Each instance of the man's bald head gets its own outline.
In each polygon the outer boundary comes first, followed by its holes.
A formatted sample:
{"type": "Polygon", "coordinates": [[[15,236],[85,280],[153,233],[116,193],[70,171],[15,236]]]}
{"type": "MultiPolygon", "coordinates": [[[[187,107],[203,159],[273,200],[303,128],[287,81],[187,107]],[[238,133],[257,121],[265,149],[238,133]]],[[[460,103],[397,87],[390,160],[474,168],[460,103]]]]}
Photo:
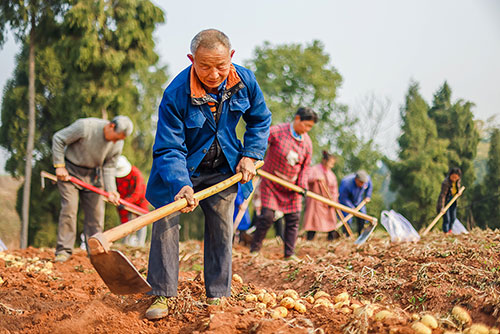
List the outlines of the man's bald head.
{"type": "Polygon", "coordinates": [[[231,49],[231,44],[229,38],[222,32],[218,30],[214,29],[207,29],[198,33],[191,41],[190,50],[193,55],[194,55],[200,46],[207,49],[213,49],[221,45],[225,47],[229,52],[231,49]]]}

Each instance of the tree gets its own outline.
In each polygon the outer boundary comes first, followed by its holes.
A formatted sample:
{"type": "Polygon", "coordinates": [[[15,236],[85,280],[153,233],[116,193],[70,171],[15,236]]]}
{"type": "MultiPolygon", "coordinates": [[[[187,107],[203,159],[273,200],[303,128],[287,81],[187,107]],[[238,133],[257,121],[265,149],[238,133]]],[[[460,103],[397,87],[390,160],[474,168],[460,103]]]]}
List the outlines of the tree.
{"type": "Polygon", "coordinates": [[[28,131],[25,158],[21,233],[21,248],[26,248],[28,238],[29,206],[31,186],[31,182],[35,131],[35,52],[36,46],[44,36],[50,36],[49,30],[55,23],[55,19],[62,5],[61,1],[53,0],[46,1],[42,0],[31,0],[27,2],[18,0],[13,1],[5,1],[0,4],[0,47],[5,41],[5,33],[8,24],[18,40],[28,43],[29,47],[29,60],[28,64],[29,70],[28,99],[28,131]]]}
{"type": "MultiPolygon", "coordinates": [[[[468,187],[472,187],[476,178],[474,166],[474,160],[476,156],[478,144],[480,139],[479,132],[474,122],[472,110],[473,102],[459,100],[452,104],[451,97],[452,92],[447,82],[444,82],[443,86],[435,93],[432,107],[429,111],[429,117],[435,121],[437,128],[438,137],[444,139],[449,139],[449,144],[447,150],[449,163],[449,167],[459,167],[462,171],[462,183],[468,187]]],[[[459,214],[463,215],[468,203],[473,199],[472,192],[468,191],[462,200],[465,205],[459,206],[459,214]]]]}
{"type": "Polygon", "coordinates": [[[401,109],[401,117],[403,122],[402,133],[398,140],[400,151],[398,155],[399,161],[393,162],[387,161],[391,171],[391,181],[390,188],[397,193],[394,207],[419,228],[430,222],[435,215],[435,208],[437,197],[440,191],[440,186],[448,167],[448,161],[446,153],[448,141],[438,138],[435,122],[428,117],[428,105],[420,95],[418,83],[411,83],[406,98],[405,106],[401,109]]]}
{"type": "MultiPolygon", "coordinates": [[[[51,169],[51,145],[53,133],[82,117],[112,117],[118,114],[127,115],[133,120],[135,127],[134,134],[125,140],[124,152],[131,162],[147,170],[152,158],[151,152],[153,115],[167,77],[164,68],[158,64],[158,57],[154,50],[153,32],[157,24],[164,21],[163,12],[149,1],[102,1],[90,1],[68,2],[60,14],[56,31],[58,37],[56,43],[42,45],[35,60],[40,72],[35,83],[37,90],[38,123],[35,143],[36,171],[51,169]]],[[[18,175],[21,169],[20,144],[17,139],[23,127],[22,107],[26,90],[26,78],[27,48],[24,46],[17,58],[15,74],[7,83],[2,104],[2,124],[0,130],[0,144],[11,153],[5,167],[12,175],[18,175]]],[[[43,193],[35,187],[32,202],[37,204],[37,214],[30,218],[30,243],[40,245],[53,245],[53,241],[43,231],[53,227],[57,220],[58,198],[55,187],[47,187],[43,193]]],[[[108,210],[112,215],[117,210],[108,210]]]]}
{"type": "Polygon", "coordinates": [[[490,145],[488,153],[487,168],[486,175],[482,183],[474,187],[473,193],[474,195],[474,200],[471,204],[475,222],[482,228],[500,228],[500,222],[498,218],[500,215],[500,129],[497,128],[492,131],[490,139],[490,145]]]}

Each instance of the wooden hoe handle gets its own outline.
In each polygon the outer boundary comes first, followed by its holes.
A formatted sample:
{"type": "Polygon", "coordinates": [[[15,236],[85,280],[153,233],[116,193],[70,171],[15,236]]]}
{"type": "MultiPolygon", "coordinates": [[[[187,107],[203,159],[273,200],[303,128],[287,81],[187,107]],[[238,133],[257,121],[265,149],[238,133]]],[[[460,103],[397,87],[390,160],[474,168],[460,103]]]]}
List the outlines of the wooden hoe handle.
{"type": "MultiPolygon", "coordinates": [[[[341,210],[352,214],[355,216],[371,222],[375,225],[377,224],[377,218],[368,215],[357,211],[353,209],[324,197],[313,192],[308,191],[305,195],[328,205],[341,210]]],[[[292,183],[282,179],[276,176],[265,171],[260,170],[256,173],[262,176],[271,181],[279,184],[291,190],[299,193],[303,193],[304,189],[292,183]]]]}
{"type": "Polygon", "coordinates": [[[462,186],[457,193],[447,204],[434,219],[423,232],[422,235],[423,236],[427,235],[429,232],[439,220],[446,212],[449,208],[462,194],[466,187],[462,186]]]}

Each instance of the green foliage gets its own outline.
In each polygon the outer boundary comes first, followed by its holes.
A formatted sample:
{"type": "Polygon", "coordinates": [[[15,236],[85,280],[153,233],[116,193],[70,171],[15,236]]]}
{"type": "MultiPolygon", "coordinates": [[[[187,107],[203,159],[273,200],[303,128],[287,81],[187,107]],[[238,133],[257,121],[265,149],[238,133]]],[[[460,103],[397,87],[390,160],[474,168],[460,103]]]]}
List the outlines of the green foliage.
{"type": "Polygon", "coordinates": [[[471,204],[472,210],[476,224],[483,228],[500,228],[500,222],[498,218],[500,215],[500,129],[493,129],[490,140],[490,146],[488,154],[487,169],[486,175],[482,183],[475,186],[473,190],[474,200],[471,204]]]}
{"type": "MultiPolygon", "coordinates": [[[[462,184],[469,188],[473,186],[476,176],[474,166],[474,162],[480,137],[476,126],[473,119],[473,114],[471,109],[474,105],[472,102],[459,100],[453,104],[451,100],[451,89],[446,81],[441,88],[435,94],[432,108],[429,111],[429,117],[435,121],[437,127],[438,137],[449,140],[449,144],[447,148],[447,154],[449,162],[449,167],[459,167],[462,171],[462,184]]],[[[472,191],[467,191],[462,198],[458,207],[459,211],[459,216],[465,217],[465,209],[473,197],[472,191]]]]}
{"type": "Polygon", "coordinates": [[[390,189],[397,192],[396,200],[393,206],[413,223],[418,228],[430,222],[435,214],[435,206],[441,183],[448,167],[448,161],[446,151],[449,141],[438,138],[436,126],[433,120],[428,117],[428,105],[420,95],[418,84],[412,82],[406,96],[406,102],[401,112],[401,117],[403,121],[402,134],[398,140],[400,149],[398,162],[388,162],[392,175],[390,189]]]}
{"type": "MultiPolygon", "coordinates": [[[[62,1],[64,10],[59,13],[55,24],[46,32],[48,36],[39,42],[36,55],[37,78],[35,83],[36,97],[36,116],[35,161],[31,201],[30,233],[29,243],[39,245],[43,244],[52,245],[54,241],[48,238],[49,225],[56,225],[59,208],[59,197],[55,186],[49,186],[42,192],[38,186],[40,181],[39,172],[43,170],[52,171],[51,156],[52,135],[81,117],[112,117],[119,114],[129,116],[134,123],[134,134],[125,140],[124,154],[144,172],[149,172],[152,158],[151,150],[154,137],[153,120],[162,91],[162,85],[167,81],[166,68],[158,65],[158,57],[154,50],[153,32],[157,24],[164,22],[163,12],[149,1],[122,0],[114,1],[62,1]]],[[[25,139],[27,135],[27,95],[28,77],[27,70],[28,46],[24,43],[16,60],[17,64],[13,77],[9,79],[4,90],[1,112],[0,143],[10,154],[6,164],[6,170],[15,177],[24,173],[25,139]]],[[[111,220],[116,223],[116,214],[114,209],[107,213],[106,221],[111,220]]]]}

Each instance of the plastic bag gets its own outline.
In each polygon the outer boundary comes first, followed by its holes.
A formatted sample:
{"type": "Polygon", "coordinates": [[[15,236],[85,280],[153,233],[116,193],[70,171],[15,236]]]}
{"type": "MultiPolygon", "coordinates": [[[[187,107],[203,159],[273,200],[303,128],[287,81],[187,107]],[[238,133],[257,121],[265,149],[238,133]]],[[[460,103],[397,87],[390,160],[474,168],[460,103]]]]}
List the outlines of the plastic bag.
{"type": "Polygon", "coordinates": [[[420,240],[420,237],[418,233],[407,219],[400,214],[392,210],[388,211],[384,210],[381,214],[381,223],[390,235],[392,242],[415,242],[420,240]]]}
{"type": "Polygon", "coordinates": [[[467,234],[469,233],[462,223],[457,219],[456,218],[452,226],[452,233],[456,235],[461,234],[467,234]]]}

